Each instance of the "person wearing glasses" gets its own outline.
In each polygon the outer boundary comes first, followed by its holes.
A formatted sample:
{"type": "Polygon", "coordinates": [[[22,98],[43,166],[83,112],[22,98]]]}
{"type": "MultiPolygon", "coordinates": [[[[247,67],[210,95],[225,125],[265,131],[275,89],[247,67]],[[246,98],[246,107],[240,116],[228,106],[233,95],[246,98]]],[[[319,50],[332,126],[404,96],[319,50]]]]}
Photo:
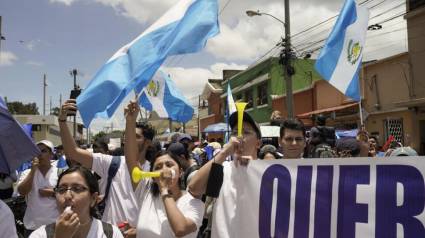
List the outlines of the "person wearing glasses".
{"type": "Polygon", "coordinates": [[[211,232],[211,237],[218,237],[223,238],[238,237],[238,232],[234,227],[230,227],[235,218],[236,189],[234,180],[242,178],[245,171],[246,167],[250,160],[256,160],[258,151],[261,145],[261,132],[259,126],[249,114],[244,111],[243,118],[242,136],[238,136],[237,128],[238,114],[236,112],[230,115],[229,122],[231,129],[231,136],[228,143],[223,146],[222,150],[215,155],[208,163],[201,167],[191,180],[189,184],[189,192],[196,197],[202,196],[204,194],[210,197],[217,198],[213,207],[213,212],[211,232]],[[231,235],[226,231],[235,231],[231,235]],[[239,166],[239,170],[234,168],[239,166]]]}
{"type": "Polygon", "coordinates": [[[306,146],[306,134],[304,124],[300,120],[296,119],[287,119],[283,121],[280,130],[280,138],[279,142],[283,152],[283,159],[298,159],[303,158],[304,151],[306,146]]]}
{"type": "Polygon", "coordinates": [[[78,165],[72,167],[65,171],[59,176],[57,185],[54,189],[57,207],[61,213],[55,222],[40,227],[31,234],[29,238],[47,238],[51,237],[56,238],[62,237],[77,238],[119,238],[123,237],[120,231],[117,227],[105,222],[103,222],[95,218],[96,212],[96,206],[99,194],[99,186],[96,177],[87,169],[78,165]]]}
{"type": "Polygon", "coordinates": [[[53,153],[54,147],[52,142],[47,140],[42,140],[36,144],[41,152],[41,154],[33,159],[31,168],[24,171],[19,178],[17,190],[22,195],[26,197],[27,206],[23,220],[25,228],[25,236],[27,237],[34,230],[45,224],[47,224],[55,221],[59,214],[56,205],[53,189],[57,182],[58,178],[58,174],[57,167],[51,165],[51,159],[54,155],[53,153]]]}

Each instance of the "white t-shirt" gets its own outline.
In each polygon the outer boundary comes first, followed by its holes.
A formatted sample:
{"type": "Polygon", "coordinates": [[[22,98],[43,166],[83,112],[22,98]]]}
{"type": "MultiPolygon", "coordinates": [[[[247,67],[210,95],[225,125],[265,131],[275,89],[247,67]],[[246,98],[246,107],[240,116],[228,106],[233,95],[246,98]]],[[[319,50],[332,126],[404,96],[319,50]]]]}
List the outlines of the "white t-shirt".
{"type": "MultiPolygon", "coordinates": [[[[106,238],[106,236],[104,233],[102,223],[100,220],[96,219],[93,218],[93,221],[91,225],[90,229],[88,233],[87,238],[106,238]]],[[[45,228],[45,224],[33,232],[31,233],[30,238],[46,238],[47,236],[45,228]]],[[[113,238],[123,238],[123,236],[117,226],[112,225],[113,231],[113,238]]]]}
{"type": "Polygon", "coordinates": [[[218,197],[214,205],[212,224],[211,233],[211,238],[227,238],[238,237],[238,231],[231,225],[236,223],[236,218],[235,214],[237,198],[237,193],[235,185],[235,180],[244,179],[243,172],[247,170],[245,166],[239,166],[239,170],[233,169],[235,167],[234,162],[230,161],[225,161],[223,164],[223,184],[218,197]]]}
{"type": "Polygon", "coordinates": [[[0,225],[1,237],[14,238],[18,238],[15,225],[14,216],[12,212],[8,206],[1,199],[0,202],[0,225]]]}
{"type": "MultiPolygon", "coordinates": [[[[154,197],[150,191],[150,186],[152,183],[152,179],[147,179],[140,182],[136,190],[136,194],[138,194],[139,201],[141,201],[140,207],[139,218],[137,228],[137,238],[162,238],[175,237],[175,236],[169,223],[163,202],[160,196],[154,197]]],[[[184,236],[184,238],[194,238],[197,236],[198,230],[202,222],[205,204],[201,200],[194,198],[190,193],[186,192],[176,201],[176,205],[185,217],[193,221],[197,227],[197,231],[184,236]]]]}
{"type": "MultiPolygon", "coordinates": [[[[55,197],[42,197],[39,193],[39,189],[44,188],[54,188],[57,184],[58,178],[57,173],[58,175],[57,168],[52,165],[44,177],[38,168],[34,175],[31,191],[26,195],[26,200],[27,206],[24,217],[23,221],[26,229],[34,230],[43,225],[52,223],[56,220],[59,214],[55,197]]],[[[30,169],[26,169],[22,174],[19,179],[18,185],[26,178],[30,172],[30,169]]]]}
{"type": "MultiPolygon", "coordinates": [[[[138,204],[132,185],[130,174],[127,167],[124,156],[121,156],[121,161],[117,172],[111,183],[110,189],[104,212],[102,219],[105,222],[116,225],[124,221],[128,221],[130,225],[134,227],[137,225],[137,221],[139,208],[138,204]]],[[[105,194],[107,182],[109,166],[110,166],[113,156],[97,153],[93,154],[93,161],[92,170],[102,177],[99,183],[101,194],[105,194]]]]}

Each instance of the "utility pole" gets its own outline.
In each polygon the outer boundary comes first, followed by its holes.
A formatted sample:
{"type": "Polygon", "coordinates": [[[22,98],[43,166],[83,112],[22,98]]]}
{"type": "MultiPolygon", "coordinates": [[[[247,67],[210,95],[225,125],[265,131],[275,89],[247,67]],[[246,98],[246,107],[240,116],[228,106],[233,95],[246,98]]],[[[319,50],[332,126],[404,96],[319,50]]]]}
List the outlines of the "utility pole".
{"type": "Polygon", "coordinates": [[[49,115],[52,115],[52,96],[50,96],[49,110],[49,115]]]}
{"type": "Polygon", "coordinates": [[[62,94],[60,94],[59,101],[59,108],[61,108],[62,104],[62,94]]]}
{"type": "Polygon", "coordinates": [[[46,89],[48,85],[47,86],[46,78],[46,74],[44,74],[43,81],[43,114],[45,117],[46,113],[46,89]]]}
{"type": "Polygon", "coordinates": [[[285,39],[284,57],[283,64],[284,62],[284,67],[283,69],[285,78],[286,100],[286,104],[288,116],[288,118],[294,118],[294,106],[293,101],[292,78],[292,74],[294,74],[294,70],[291,64],[291,59],[292,55],[291,50],[290,27],[290,17],[289,0],[285,0],[285,25],[284,23],[285,29],[285,39]]]}

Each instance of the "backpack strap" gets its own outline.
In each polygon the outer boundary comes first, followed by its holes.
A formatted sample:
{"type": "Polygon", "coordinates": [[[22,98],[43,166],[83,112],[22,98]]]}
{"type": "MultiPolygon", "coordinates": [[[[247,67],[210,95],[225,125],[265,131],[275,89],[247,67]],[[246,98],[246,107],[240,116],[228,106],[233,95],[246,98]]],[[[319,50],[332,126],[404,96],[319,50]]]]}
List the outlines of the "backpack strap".
{"type": "Polygon", "coordinates": [[[113,229],[111,224],[107,223],[102,221],[102,223],[103,231],[106,237],[108,238],[112,238],[113,236],[113,229]]]}
{"type": "Polygon", "coordinates": [[[99,204],[101,216],[103,216],[104,209],[106,205],[107,198],[108,198],[111,185],[111,183],[117,172],[119,168],[121,160],[120,156],[113,156],[111,163],[108,170],[108,175],[105,193],[104,197],[100,203],[99,204]]]}
{"type": "Polygon", "coordinates": [[[54,236],[55,231],[55,227],[56,223],[52,223],[47,225],[46,224],[45,229],[47,237],[48,238],[53,238],[54,236]]]}

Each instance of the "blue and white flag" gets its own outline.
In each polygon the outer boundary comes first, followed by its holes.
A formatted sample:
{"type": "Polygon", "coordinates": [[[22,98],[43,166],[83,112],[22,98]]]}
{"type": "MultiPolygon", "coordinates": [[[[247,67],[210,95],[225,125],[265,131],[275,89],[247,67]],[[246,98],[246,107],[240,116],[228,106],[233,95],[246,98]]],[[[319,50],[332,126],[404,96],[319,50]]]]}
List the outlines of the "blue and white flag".
{"type": "Polygon", "coordinates": [[[77,99],[77,105],[85,126],[89,126],[94,117],[110,118],[124,98],[134,89],[139,93],[149,82],[157,70],[168,56],[196,52],[202,49],[205,45],[207,40],[219,33],[218,18],[218,5],[217,0],[181,0],[158,20],[133,41],[119,49],[97,73],[85,89],[77,99]]]}
{"type": "Polygon", "coordinates": [[[227,93],[227,99],[228,109],[228,113],[229,117],[233,112],[236,112],[236,107],[232,94],[230,86],[230,84],[228,84],[227,93]]]}
{"type": "Polygon", "coordinates": [[[359,75],[358,74],[361,67],[363,52],[368,24],[369,16],[369,12],[366,7],[358,6],[354,0],[346,0],[344,5],[333,29],[318,57],[315,66],[316,71],[326,80],[336,88],[347,96],[357,101],[360,101],[359,75]]]}
{"type": "Polygon", "coordinates": [[[227,94],[227,107],[226,120],[227,130],[225,134],[225,141],[226,143],[229,141],[230,135],[230,131],[229,118],[231,114],[237,111],[236,108],[236,107],[231,90],[230,85],[230,83],[228,83],[227,94]]]}
{"type": "Polygon", "coordinates": [[[194,108],[190,105],[171,78],[161,70],[159,69],[147,86],[143,90],[139,100],[139,104],[147,110],[150,111],[155,111],[159,117],[164,118],[169,118],[174,121],[185,123],[193,118],[194,108]]]}

